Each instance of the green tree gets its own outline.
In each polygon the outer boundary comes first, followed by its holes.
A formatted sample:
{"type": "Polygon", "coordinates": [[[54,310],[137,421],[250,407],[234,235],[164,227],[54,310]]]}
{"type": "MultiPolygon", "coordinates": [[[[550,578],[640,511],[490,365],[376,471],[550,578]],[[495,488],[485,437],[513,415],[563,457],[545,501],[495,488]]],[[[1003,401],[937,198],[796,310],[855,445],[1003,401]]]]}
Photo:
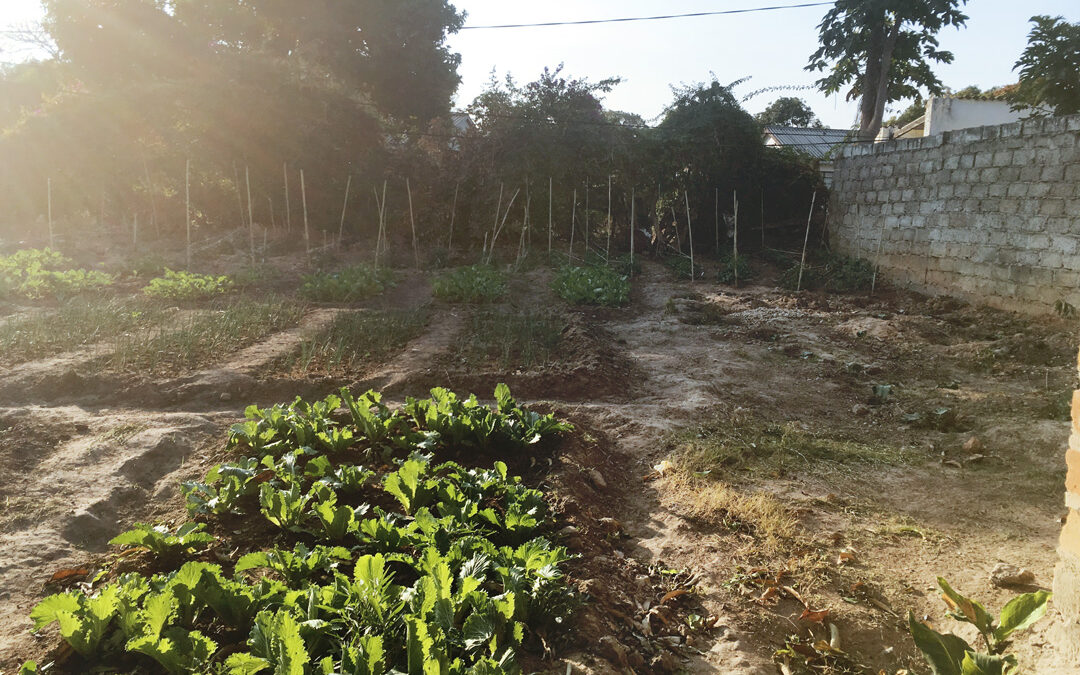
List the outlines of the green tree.
{"type": "Polygon", "coordinates": [[[1066,115],[1080,113],[1080,23],[1072,24],[1059,17],[1041,15],[1030,18],[1034,25],[1029,35],[1028,45],[1014,67],[1020,71],[1020,86],[1012,93],[1011,98],[1016,109],[1029,108],[1037,115],[1041,109],[1049,108],[1056,115],[1066,115]]]}
{"type": "Polygon", "coordinates": [[[770,125],[801,127],[811,127],[822,128],[821,123],[803,99],[796,97],[781,97],[772,102],[767,108],[756,116],[757,121],[763,126],[770,125]]]}
{"type": "Polygon", "coordinates": [[[820,48],[810,57],[807,71],[829,71],[817,84],[824,93],[833,94],[851,84],[847,94],[848,100],[860,98],[860,117],[859,136],[860,140],[873,140],[881,129],[886,103],[914,97],[924,88],[932,94],[941,94],[942,84],[931,69],[931,63],[951,63],[953,53],[940,49],[936,34],[946,26],[964,26],[968,17],[959,10],[966,0],[838,0],[819,25],[820,48]]]}

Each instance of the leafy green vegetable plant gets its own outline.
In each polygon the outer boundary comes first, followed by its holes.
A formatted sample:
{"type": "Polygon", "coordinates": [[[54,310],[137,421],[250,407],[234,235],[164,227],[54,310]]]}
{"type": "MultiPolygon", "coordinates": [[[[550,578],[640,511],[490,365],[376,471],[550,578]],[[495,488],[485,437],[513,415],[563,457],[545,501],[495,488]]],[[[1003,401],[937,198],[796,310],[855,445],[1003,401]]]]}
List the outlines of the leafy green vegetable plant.
{"type": "Polygon", "coordinates": [[[110,545],[137,548],[145,548],[160,556],[176,555],[182,552],[195,550],[214,542],[214,537],[204,531],[207,526],[203,523],[184,523],[174,533],[170,533],[166,526],[153,526],[143,523],[136,523],[132,529],[117,536],[110,541],[110,545]]]}
{"type": "Polygon", "coordinates": [[[943,592],[942,598],[949,607],[949,617],[974,625],[987,652],[979,652],[971,645],[957,635],[939,633],[909,614],[909,629],[916,645],[923,654],[935,675],[1009,675],[1019,672],[1016,656],[1004,653],[1010,644],[1009,639],[1014,633],[1028,628],[1045,615],[1051,593],[1042,590],[1016,596],[1004,606],[999,617],[995,618],[983,605],[962,595],[953,589],[945,579],[938,577],[938,583],[943,592]]]}
{"type": "Polygon", "coordinates": [[[558,271],[552,285],[554,292],[563,299],[573,304],[584,305],[619,306],[628,304],[630,300],[630,283],[627,277],[605,266],[590,266],[584,267],[564,266],[558,271]]]}
{"type": "Polygon", "coordinates": [[[62,298],[100,289],[111,285],[115,280],[113,276],[97,270],[61,269],[70,265],[71,261],[58,252],[47,248],[42,250],[34,249],[21,250],[10,256],[0,256],[0,297],[19,296],[29,299],[62,298]]]}
{"type": "Polygon", "coordinates": [[[506,277],[501,271],[491,265],[475,265],[455,269],[436,277],[432,282],[433,294],[437,298],[451,302],[466,303],[486,303],[493,302],[505,295],[507,288],[506,277]]]}
{"type": "Polygon", "coordinates": [[[362,264],[350,267],[334,272],[322,272],[304,277],[301,289],[301,295],[310,300],[318,302],[355,302],[381,294],[394,283],[394,276],[392,271],[362,264]]]}
{"type": "Polygon", "coordinates": [[[734,283],[736,279],[744,281],[749,279],[754,275],[747,256],[741,255],[739,256],[728,256],[721,260],[717,274],[717,279],[720,283],[729,284],[734,283]]]}
{"type": "Polygon", "coordinates": [[[227,276],[216,276],[199,274],[186,271],[176,271],[166,268],[164,275],[153,279],[149,283],[143,290],[144,294],[151,297],[175,300],[200,300],[222,295],[233,289],[235,283],[227,276]]]}

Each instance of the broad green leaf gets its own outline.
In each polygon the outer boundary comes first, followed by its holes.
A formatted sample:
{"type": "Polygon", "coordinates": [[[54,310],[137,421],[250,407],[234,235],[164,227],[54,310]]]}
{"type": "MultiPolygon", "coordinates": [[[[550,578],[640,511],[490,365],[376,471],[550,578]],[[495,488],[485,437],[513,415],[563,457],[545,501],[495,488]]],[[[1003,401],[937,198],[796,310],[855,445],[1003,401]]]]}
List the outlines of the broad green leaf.
{"type": "Polygon", "coordinates": [[[943,598],[957,616],[973,624],[983,633],[991,633],[994,622],[994,618],[981,604],[966,597],[955,591],[944,578],[938,576],[938,582],[944,593],[943,598]]]}
{"type": "Polygon", "coordinates": [[[80,610],[79,598],[71,593],[64,593],[45,597],[31,612],[30,617],[34,622],[34,630],[39,631],[57,620],[60,613],[67,613],[72,614],[80,610]]]}
{"type": "Polygon", "coordinates": [[[967,651],[971,649],[969,645],[961,639],[952,635],[945,635],[937,632],[915,619],[913,614],[909,613],[909,629],[916,645],[922,653],[930,666],[934,675],[961,675],[960,665],[967,651]]]}
{"type": "Polygon", "coordinates": [[[270,668],[270,663],[265,659],[257,657],[249,653],[242,652],[233,654],[225,661],[225,666],[228,670],[229,675],[255,675],[270,668]]]}
{"type": "Polygon", "coordinates": [[[1051,596],[1049,592],[1041,590],[1033,593],[1026,593],[1013,598],[1001,611],[999,625],[994,631],[995,640],[1002,641],[1008,638],[1013,632],[1026,629],[1043,617],[1047,610],[1048,601],[1051,596]]]}
{"type": "Polygon", "coordinates": [[[1005,657],[973,652],[967,652],[961,665],[961,675],[1005,675],[1009,660],[1005,657]]]}

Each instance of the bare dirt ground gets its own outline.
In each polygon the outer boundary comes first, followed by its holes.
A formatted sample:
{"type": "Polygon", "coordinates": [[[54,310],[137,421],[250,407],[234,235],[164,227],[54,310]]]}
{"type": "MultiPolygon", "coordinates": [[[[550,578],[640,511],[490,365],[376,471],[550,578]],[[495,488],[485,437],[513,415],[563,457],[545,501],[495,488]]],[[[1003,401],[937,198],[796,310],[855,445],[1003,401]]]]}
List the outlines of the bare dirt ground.
{"type": "MultiPolygon", "coordinates": [[[[395,401],[440,385],[489,397],[496,383],[506,380],[520,400],[568,417],[580,430],[550,459],[523,465],[527,478],[552,490],[559,505],[565,542],[582,556],[571,569],[578,587],[589,596],[576,630],[541,667],[552,672],[663,672],[778,673],[776,652],[791,638],[828,637],[825,627],[799,620],[806,606],[829,611],[849,659],[825,672],[925,672],[905,631],[907,611],[952,629],[933,590],[937,575],[996,609],[1016,591],[991,586],[988,571],[1000,560],[1034,571],[1037,585],[1050,586],[1060,514],[1067,426],[1061,401],[1075,385],[1076,325],[1062,320],[1028,318],[890,291],[875,298],[786,293],[765,282],[741,288],[673,280],[668,270],[648,261],[625,310],[566,308],[547,291],[548,271],[522,275],[500,312],[553,307],[565,321],[557,360],[540,368],[462,367],[453,359],[471,308],[433,303],[424,277],[412,273],[371,308],[431,306],[428,330],[393,356],[345,379],[290,380],[265,368],[340,312],[366,308],[315,308],[296,329],[273,336],[202,371],[163,380],[117,379],[79,370],[83,362],[16,366],[3,376],[52,382],[53,400],[28,405],[9,395],[0,411],[0,500],[0,671],[54,647],[50,638],[31,637],[27,615],[61,570],[84,570],[64,580],[81,581],[107,560],[107,540],[134,522],[180,518],[177,482],[201,475],[222,456],[224,432],[248,403],[327,393],[342,385],[383,390],[395,401]],[[720,464],[689,478],[663,468],[689,439],[734,421],[764,438],[776,433],[838,443],[816,456],[786,444],[783,458],[758,459],[748,439],[743,460],[720,464]],[[767,494],[794,520],[794,532],[767,542],[763,525],[741,521],[705,499],[720,484],[740,495],[767,494]],[[779,579],[796,594],[768,592],[768,579],[779,579]],[[689,615],[700,615],[711,629],[687,624],[689,615]],[[872,449],[845,457],[845,443],[872,449]]],[[[1016,647],[1029,672],[1064,673],[1045,650],[1047,626],[1019,638],[1016,647]]]]}

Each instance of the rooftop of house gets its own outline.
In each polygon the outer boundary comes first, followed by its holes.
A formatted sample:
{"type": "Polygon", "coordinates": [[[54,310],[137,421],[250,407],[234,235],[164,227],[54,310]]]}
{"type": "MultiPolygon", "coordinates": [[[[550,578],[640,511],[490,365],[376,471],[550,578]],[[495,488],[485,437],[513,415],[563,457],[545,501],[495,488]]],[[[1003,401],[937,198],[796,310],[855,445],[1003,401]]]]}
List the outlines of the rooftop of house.
{"type": "Polygon", "coordinates": [[[767,145],[782,147],[791,147],[818,159],[824,159],[832,148],[848,139],[852,131],[845,129],[813,128],[792,127],[776,125],[767,125],[764,129],[767,145]]]}

